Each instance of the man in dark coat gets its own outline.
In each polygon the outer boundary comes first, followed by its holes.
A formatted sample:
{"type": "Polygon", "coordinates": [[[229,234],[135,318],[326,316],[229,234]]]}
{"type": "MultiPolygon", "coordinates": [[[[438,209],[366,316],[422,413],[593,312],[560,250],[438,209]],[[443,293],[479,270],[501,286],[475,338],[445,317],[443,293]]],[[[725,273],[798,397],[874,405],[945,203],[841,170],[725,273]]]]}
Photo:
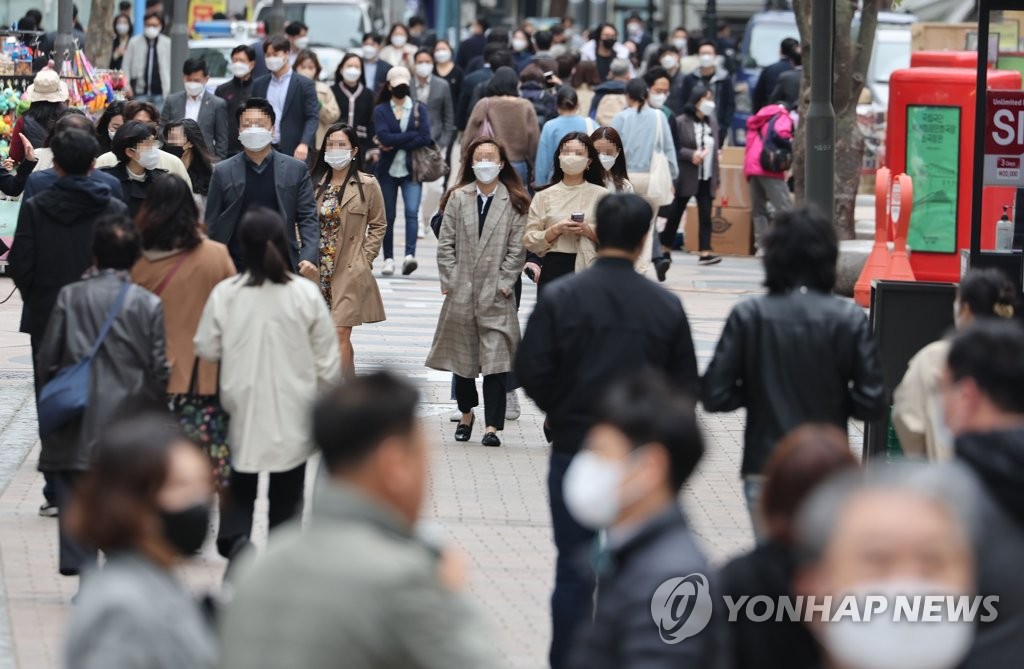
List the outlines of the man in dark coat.
{"type": "Polygon", "coordinates": [[[557,556],[555,588],[552,598],[553,633],[550,659],[553,669],[565,666],[570,640],[579,623],[590,618],[594,580],[585,560],[595,535],[594,531],[581,525],[569,514],[562,491],[565,474],[589,430],[601,419],[596,409],[601,391],[612,383],[647,368],[662,370],[676,388],[695,394],[698,384],[696,360],[688,321],[679,299],[636,273],[632,265],[647,248],[647,235],[653,212],[644,199],[634,194],[610,194],[600,201],[596,210],[596,231],[600,249],[598,260],[590,269],[550,284],[532,314],[516,357],[515,372],[528,396],[548,415],[546,423],[552,446],[548,484],[557,556]]]}
{"type": "Polygon", "coordinates": [[[471,35],[460,43],[456,57],[456,64],[469,74],[470,70],[468,69],[470,62],[479,56],[483,55],[487,39],[485,34],[488,28],[488,24],[486,20],[478,17],[470,24],[471,35]]]}
{"type": "Polygon", "coordinates": [[[752,93],[752,113],[756,113],[760,109],[773,101],[771,97],[776,89],[781,75],[787,71],[791,71],[801,63],[801,52],[799,42],[793,38],[785,38],[782,42],[780,47],[781,57],[779,61],[765,68],[760,75],[752,93]]]}
{"type": "Polygon", "coordinates": [[[264,44],[264,52],[270,74],[254,80],[250,96],[267,99],[274,108],[276,116],[273,143],[278,150],[301,161],[305,162],[316,149],[315,142],[319,121],[319,102],[313,81],[297,74],[293,71],[289,61],[291,45],[287,38],[279,35],[269,38],[264,44]]]}

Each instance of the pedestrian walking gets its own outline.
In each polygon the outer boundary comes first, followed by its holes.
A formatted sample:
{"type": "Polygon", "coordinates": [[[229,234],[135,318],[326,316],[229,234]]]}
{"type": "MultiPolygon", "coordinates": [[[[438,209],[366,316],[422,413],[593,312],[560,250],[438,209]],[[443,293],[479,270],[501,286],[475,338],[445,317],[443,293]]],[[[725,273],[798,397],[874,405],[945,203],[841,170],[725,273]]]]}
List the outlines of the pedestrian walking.
{"type": "Polygon", "coordinates": [[[562,85],[558,90],[556,97],[557,117],[547,122],[541,130],[539,142],[534,163],[535,182],[539,185],[548,185],[551,176],[555,148],[568,132],[583,132],[589,135],[597,129],[596,123],[591,119],[579,115],[579,100],[574,89],[562,85]]]}
{"type": "Polygon", "coordinates": [[[618,41],[618,30],[610,23],[602,23],[595,30],[591,32],[592,38],[581,46],[580,51],[581,60],[594,61],[601,81],[609,80],[609,73],[612,61],[617,59],[629,62],[631,55],[626,47],[618,41]]]}
{"type": "Polygon", "coordinates": [[[596,64],[592,61],[581,61],[573,67],[569,85],[576,91],[578,100],[577,115],[588,117],[595,94],[595,90],[602,82],[597,71],[596,64]]]}
{"type": "Polygon", "coordinates": [[[835,284],[838,246],[831,222],[810,208],[801,207],[782,213],[764,239],[767,294],[738,304],[731,312],[703,380],[702,399],[706,412],[721,412],[747,409],[741,470],[744,493],[757,538],[764,536],[756,511],[763,484],[763,466],[783,436],[804,423],[830,423],[846,433],[849,418],[868,420],[882,416],[886,408],[883,374],[875,341],[864,313],[853,303],[831,295],[835,284]]]}
{"type": "Polygon", "coordinates": [[[168,173],[159,168],[159,151],[160,141],[155,128],[139,121],[129,121],[119,129],[113,140],[113,151],[119,161],[116,165],[103,170],[120,181],[123,202],[127,205],[130,216],[134,219],[140,209],[154,178],[159,175],[168,173]]]}
{"type": "Polygon", "coordinates": [[[292,43],[283,35],[269,37],[262,46],[269,73],[253,81],[251,96],[266,99],[275,111],[272,142],[276,150],[303,162],[307,161],[311,147],[315,147],[320,112],[316,88],[312,81],[301,76],[295,76],[290,57],[292,43]]]}
{"type": "Polygon", "coordinates": [[[326,305],[316,284],[292,273],[284,222],[276,211],[263,208],[250,209],[241,220],[239,240],[247,265],[242,275],[221,282],[213,289],[204,308],[194,340],[197,355],[210,362],[220,362],[220,401],[230,416],[231,472],[228,498],[221,513],[217,544],[220,555],[233,559],[248,543],[252,526],[259,472],[270,472],[269,503],[269,529],[301,514],[307,458],[312,454],[308,414],[318,394],[341,380],[338,340],[326,305]]]}
{"type": "Polygon", "coordinates": [[[209,67],[204,60],[197,58],[188,58],[183,65],[184,90],[166,96],[161,114],[165,122],[188,120],[196,122],[199,126],[206,145],[218,161],[228,156],[228,130],[227,103],[206,88],[209,78],[209,67]]]}
{"type": "Polygon", "coordinates": [[[124,113],[126,102],[115,100],[106,106],[105,110],[96,123],[96,136],[99,143],[99,155],[111,151],[111,143],[116,132],[125,122],[124,113]]]}
{"type": "Polygon", "coordinates": [[[427,367],[453,372],[456,399],[462,415],[454,439],[465,442],[471,438],[475,420],[473,409],[480,404],[474,379],[483,374],[485,430],[482,442],[486,446],[501,446],[499,434],[504,428],[509,375],[520,338],[515,292],[527,257],[522,242],[530,199],[501,146],[491,139],[482,139],[468,145],[460,179],[442,202],[443,217],[438,240],[438,263],[442,292],[445,296],[427,363],[427,367]]]}
{"type": "Polygon", "coordinates": [[[238,234],[239,221],[249,209],[264,207],[277,211],[281,215],[284,234],[289,241],[287,258],[293,271],[299,271],[306,264],[316,267],[319,259],[318,241],[319,231],[313,187],[305,163],[273,149],[271,144],[275,117],[274,107],[265,99],[252,96],[239,107],[238,121],[241,131],[239,137],[245,151],[217,164],[211,180],[205,215],[205,220],[211,238],[227,245],[237,268],[243,272],[246,263],[238,234]]]}
{"type": "Polygon", "coordinates": [[[320,80],[322,69],[319,59],[315,51],[305,49],[296,56],[294,67],[297,74],[313,81],[317,96],[319,107],[319,122],[314,147],[321,146],[328,127],[339,121],[340,115],[338,104],[328,84],[320,80]]]}
{"type": "Polygon", "coordinates": [[[128,86],[125,92],[131,98],[151,103],[158,108],[162,106],[164,96],[171,92],[171,38],[164,34],[164,16],[159,12],[151,11],[145,16],[143,34],[132,37],[126,49],[122,65],[128,79],[128,86]]]}
{"type": "MultiPolygon", "coordinates": [[[[44,69],[36,74],[33,84],[28,87],[23,97],[30,105],[14,124],[10,137],[19,138],[23,135],[33,147],[42,147],[55,122],[67,106],[69,95],[68,86],[53,69],[44,69]]],[[[27,158],[23,142],[13,141],[10,145],[8,157],[16,163],[20,163],[27,158]]]]}
{"type": "Polygon", "coordinates": [[[628,177],[627,163],[621,137],[615,129],[609,126],[603,126],[594,131],[590,136],[598,153],[600,162],[605,174],[604,180],[605,186],[609,192],[620,192],[633,193],[634,189],[628,177]]]}
{"type": "Polygon", "coordinates": [[[662,370],[676,389],[695,394],[698,384],[696,361],[688,320],[677,297],[646,280],[635,271],[633,265],[645,251],[652,208],[635,194],[613,194],[605,196],[596,207],[598,258],[593,267],[549,286],[542,294],[532,314],[516,356],[515,373],[528,396],[546,413],[547,434],[552,446],[547,483],[557,557],[552,607],[553,628],[550,661],[552,668],[566,667],[570,645],[578,625],[590,618],[594,581],[587,557],[596,533],[578,523],[567,509],[563,488],[566,472],[591,428],[602,419],[597,410],[600,393],[617,381],[648,368],[662,370]]]}
{"type": "Polygon", "coordinates": [[[215,88],[215,95],[226,101],[228,124],[228,157],[235,155],[243,150],[238,138],[239,130],[237,119],[237,110],[251,95],[252,86],[254,79],[253,74],[257,57],[256,51],[251,45],[241,44],[231,50],[228,70],[233,77],[215,88]]]}
{"type": "Polygon", "coordinates": [[[156,177],[136,219],[136,224],[141,231],[142,255],[132,268],[132,280],[159,297],[163,305],[168,359],[171,368],[166,390],[171,407],[186,432],[197,431],[196,442],[207,449],[218,482],[226,485],[230,468],[225,428],[223,412],[219,410],[217,365],[198,360],[193,342],[207,298],[218,283],[236,274],[227,247],[202,235],[198,209],[186,184],[172,174],[156,177]]]}
{"type": "Polygon", "coordinates": [[[212,159],[200,128],[196,122],[190,119],[174,121],[165,124],[163,128],[164,150],[180,158],[188,170],[194,199],[199,211],[200,221],[204,216],[213,170],[212,159]]]}
{"type": "Polygon", "coordinates": [[[513,167],[524,184],[532,184],[534,169],[533,161],[536,154],[540,131],[536,113],[532,104],[519,96],[517,77],[513,68],[504,66],[496,68],[494,75],[486,86],[485,97],[473,108],[466,125],[464,140],[467,145],[482,137],[490,137],[503,146],[513,167]]]}
{"type": "Polygon", "coordinates": [[[464,70],[454,62],[452,44],[446,40],[438,39],[433,46],[433,54],[435,66],[435,74],[446,81],[449,85],[453,100],[456,104],[460,97],[462,89],[462,83],[465,76],[464,70]]]}
{"type": "Polygon", "coordinates": [[[413,167],[413,151],[429,145],[432,141],[428,108],[411,95],[411,77],[408,70],[400,66],[391,68],[387,76],[387,85],[381,89],[374,112],[375,140],[381,151],[376,173],[384,199],[388,231],[383,242],[385,259],[382,274],[388,276],[394,274],[394,230],[398,194],[401,190],[404,206],[405,234],[405,256],[402,267],[402,274],[408,276],[419,267],[415,257],[419,223],[418,218],[423,186],[413,167]]]}
{"type": "Polygon", "coordinates": [[[365,79],[363,59],[355,54],[346,54],[339,64],[335,74],[335,82],[331,88],[339,108],[339,121],[355,129],[359,143],[362,165],[368,170],[372,169],[378,159],[380,152],[374,142],[373,114],[375,105],[373,89],[372,85],[368,86],[365,79]]]}
{"type": "MultiPolygon", "coordinates": [[[[52,145],[53,139],[60,133],[69,129],[83,130],[92,135],[96,129],[89,117],[77,109],[72,108],[65,111],[55,122],[43,149],[33,150],[35,162],[26,157],[19,166],[16,175],[5,177],[0,174],[0,191],[13,195],[17,194],[19,187],[24,203],[39,193],[51,188],[60,178],[53,166],[54,156],[52,145]],[[47,155],[46,159],[47,165],[42,165],[44,151],[47,155]],[[22,185],[21,178],[22,174],[28,174],[22,185]]],[[[111,195],[120,201],[122,196],[121,186],[117,178],[97,169],[88,169],[87,174],[88,178],[105,183],[111,190],[111,195]]]]}
{"type": "Polygon", "coordinates": [[[379,58],[393,67],[402,67],[412,71],[414,64],[414,57],[418,47],[411,43],[408,27],[401,23],[393,23],[387,37],[387,43],[380,49],[379,58]]]}
{"type": "Polygon", "coordinates": [[[384,371],[353,379],[324,398],[314,409],[312,430],[327,474],[316,490],[309,523],[303,528],[298,521],[270,536],[269,549],[237,572],[233,598],[221,618],[222,669],[278,669],[284,666],[323,669],[336,668],[340,657],[349,667],[415,667],[445,669],[473,669],[502,666],[493,641],[464,593],[465,569],[449,549],[427,546],[415,533],[427,489],[432,446],[417,416],[419,397],[413,385],[384,371]],[[286,626],[281,611],[289,611],[286,626]],[[406,630],[396,635],[387,628],[406,630]]]}
{"type": "Polygon", "coordinates": [[[163,310],[158,297],[131,282],[129,272],[141,253],[140,236],[136,227],[121,214],[97,221],[91,247],[95,265],[82,280],[61,288],[39,351],[40,388],[44,388],[60,372],[89,358],[88,402],[81,414],[57,426],[40,419],[41,445],[38,468],[52,477],[58,514],[58,563],[60,575],[73,576],[95,569],[97,559],[96,547],[82,544],[71,535],[68,523],[71,498],[90,463],[96,445],[114,421],[140,412],[166,410],[166,385],[168,377],[163,310]]]}
{"type": "Polygon", "coordinates": [[[375,33],[365,33],[362,39],[362,55],[365,79],[365,83],[375,97],[384,86],[386,82],[386,77],[392,66],[379,58],[380,49],[383,42],[382,37],[375,33]]]}
{"type": "MultiPolygon", "coordinates": [[[[156,106],[150,102],[142,101],[131,101],[124,107],[124,122],[133,121],[139,121],[149,126],[158,132],[161,126],[161,118],[156,106]]],[[[158,162],[155,168],[167,171],[180,177],[190,184],[190,178],[187,170],[180,158],[158,148],[158,162]]],[[[112,149],[97,158],[94,167],[98,169],[113,167],[119,163],[119,159],[112,149]]]]}
{"type": "Polygon", "coordinates": [[[175,572],[179,565],[202,547],[211,513],[211,477],[205,457],[164,416],[144,415],[120,423],[102,436],[71,512],[71,526],[81,541],[98,547],[107,556],[103,569],[85,582],[70,616],[64,656],[67,669],[91,669],[95,667],[128,667],[213,669],[217,664],[217,640],[211,623],[175,572]]]}
{"type": "Polygon", "coordinates": [[[698,45],[698,67],[684,78],[680,92],[680,99],[690,100],[693,88],[700,84],[713,90],[716,107],[715,111],[719,129],[719,133],[716,138],[719,147],[724,146],[732,125],[736,110],[735,89],[730,73],[723,65],[718,55],[720,49],[713,41],[706,39],[698,45]]]}
{"type": "Polygon", "coordinates": [[[556,158],[551,183],[538,191],[531,202],[524,241],[526,248],[544,258],[543,270],[538,285],[539,291],[558,278],[580,271],[590,266],[596,258],[595,210],[599,201],[609,193],[604,187],[604,169],[592,141],[584,132],[570,132],[564,136],[555,151],[556,158]]]}
{"type": "Polygon", "coordinates": [[[316,188],[320,228],[320,251],[319,266],[315,274],[307,272],[306,276],[320,285],[322,294],[330,310],[340,346],[342,375],[349,380],[355,377],[354,351],[351,339],[352,327],[385,320],[385,312],[379,289],[372,272],[372,265],[379,253],[386,230],[383,195],[375,178],[361,170],[361,153],[356,129],[340,122],[329,128],[314,167],[313,178],[316,188]]]}
{"type": "MultiPolygon", "coordinates": [[[[415,56],[415,75],[412,80],[412,95],[419,102],[426,105],[430,122],[432,141],[444,155],[450,155],[450,149],[455,140],[456,130],[454,118],[454,102],[448,82],[434,73],[435,67],[432,50],[421,48],[415,56]]],[[[421,203],[419,232],[418,236],[422,238],[429,227],[429,220],[435,211],[444,192],[448,174],[442,176],[432,181],[424,183],[421,203]]]]}
{"type": "Polygon", "coordinates": [[[762,248],[761,241],[767,229],[769,216],[768,203],[772,206],[775,217],[793,206],[792,198],[787,185],[785,172],[772,171],[762,163],[761,159],[766,138],[772,133],[783,139],[792,141],[794,127],[786,108],[780,104],[769,104],[747,120],[747,128],[744,165],[744,173],[749,183],[755,244],[760,254],[762,248]]]}
{"type": "MultiPolygon", "coordinates": [[[[953,457],[953,444],[944,425],[939,401],[940,385],[950,348],[950,338],[943,338],[921,349],[910,361],[900,383],[894,391],[892,418],[903,454],[909,457],[925,457],[933,461],[946,461],[953,457]]],[[[992,318],[1011,319],[1015,314],[1016,291],[1011,281],[998,268],[972,269],[961,279],[954,304],[955,328],[960,331],[978,320],[992,318]]]]}

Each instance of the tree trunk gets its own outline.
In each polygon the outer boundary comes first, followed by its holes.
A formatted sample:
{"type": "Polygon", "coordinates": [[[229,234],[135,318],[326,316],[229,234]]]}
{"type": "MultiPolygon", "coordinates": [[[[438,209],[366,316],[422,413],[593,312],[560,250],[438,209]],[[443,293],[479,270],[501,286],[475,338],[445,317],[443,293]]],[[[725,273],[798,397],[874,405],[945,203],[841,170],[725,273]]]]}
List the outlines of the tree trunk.
{"type": "Polygon", "coordinates": [[[86,56],[95,68],[109,68],[113,47],[113,22],[115,6],[114,0],[92,0],[90,17],[86,35],[86,56]]]}

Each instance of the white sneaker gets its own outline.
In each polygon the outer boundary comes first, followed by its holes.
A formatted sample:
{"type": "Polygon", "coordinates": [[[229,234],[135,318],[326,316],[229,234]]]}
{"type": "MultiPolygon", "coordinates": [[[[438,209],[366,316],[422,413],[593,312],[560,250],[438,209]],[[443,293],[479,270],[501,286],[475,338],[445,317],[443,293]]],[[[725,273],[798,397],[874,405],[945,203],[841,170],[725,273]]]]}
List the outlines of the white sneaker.
{"type": "Polygon", "coordinates": [[[413,273],[418,267],[418,263],[414,256],[408,254],[403,261],[402,272],[402,276],[407,276],[413,273]]]}
{"type": "Polygon", "coordinates": [[[457,423],[461,421],[462,417],[462,412],[456,408],[453,413],[450,414],[450,422],[454,422],[457,423]]]}
{"type": "Polygon", "coordinates": [[[390,276],[394,274],[395,269],[394,260],[389,258],[390,259],[385,259],[382,271],[382,275],[386,276],[390,276]]]}
{"type": "Polygon", "coordinates": [[[418,231],[417,236],[420,240],[425,238],[425,226],[421,224],[418,227],[418,231]]]}
{"type": "Polygon", "coordinates": [[[507,393],[505,419],[511,421],[515,421],[520,417],[521,413],[517,392],[514,390],[507,393]]]}

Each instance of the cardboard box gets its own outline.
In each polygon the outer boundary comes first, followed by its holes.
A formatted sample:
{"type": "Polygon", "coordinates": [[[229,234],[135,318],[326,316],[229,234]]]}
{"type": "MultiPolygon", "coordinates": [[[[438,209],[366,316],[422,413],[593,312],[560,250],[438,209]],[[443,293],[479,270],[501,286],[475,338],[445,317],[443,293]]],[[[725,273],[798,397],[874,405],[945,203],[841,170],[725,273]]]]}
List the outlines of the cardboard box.
{"type": "MultiPolygon", "coordinates": [[[[753,254],[753,227],[750,208],[719,207],[715,205],[712,209],[712,232],[711,243],[713,252],[718,255],[729,255],[748,256],[753,254]]],[[[684,249],[689,252],[698,252],[698,213],[696,203],[691,203],[687,208],[684,221],[684,249]]]]}
{"type": "Polygon", "coordinates": [[[719,161],[721,166],[743,166],[745,158],[745,147],[731,146],[722,147],[719,161]]]}
{"type": "Polygon", "coordinates": [[[720,181],[718,191],[714,203],[716,207],[741,208],[751,208],[751,202],[749,184],[743,172],[742,162],[740,165],[720,165],[720,181]]]}

